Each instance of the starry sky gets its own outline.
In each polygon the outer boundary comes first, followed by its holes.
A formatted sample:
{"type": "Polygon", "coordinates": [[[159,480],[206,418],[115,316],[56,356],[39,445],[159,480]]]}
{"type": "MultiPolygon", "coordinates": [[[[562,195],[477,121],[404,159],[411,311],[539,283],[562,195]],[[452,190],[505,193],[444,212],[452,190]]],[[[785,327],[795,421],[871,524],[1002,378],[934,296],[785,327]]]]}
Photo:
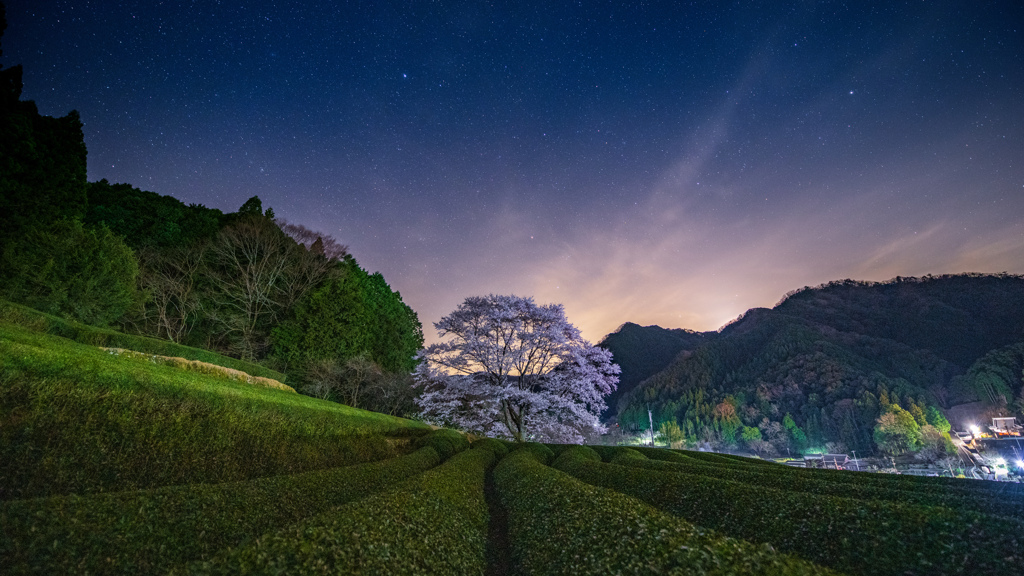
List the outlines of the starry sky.
{"type": "Polygon", "coordinates": [[[419,315],[429,342],[437,338],[431,325],[470,295],[513,293],[564,304],[569,318],[594,342],[626,322],[714,330],[753,306],[773,306],[787,290],[843,278],[874,280],[932,273],[1024,271],[1024,6],[1019,0],[878,2],[660,2],[308,1],[6,0],[9,26],[3,38],[3,66],[24,65],[24,95],[50,116],[77,109],[83,118],[90,180],[107,179],[230,212],[255,194],[280,217],[329,234],[348,246],[363,268],[381,273],[419,315]]]}

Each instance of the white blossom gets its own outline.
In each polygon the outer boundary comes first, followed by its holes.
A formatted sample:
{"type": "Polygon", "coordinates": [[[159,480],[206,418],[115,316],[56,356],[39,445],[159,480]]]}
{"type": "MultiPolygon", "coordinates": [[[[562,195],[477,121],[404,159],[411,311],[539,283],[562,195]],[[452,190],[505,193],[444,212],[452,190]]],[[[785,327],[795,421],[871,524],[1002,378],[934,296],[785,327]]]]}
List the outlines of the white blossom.
{"type": "Polygon", "coordinates": [[[467,298],[457,309],[434,325],[444,341],[430,346],[420,353],[420,363],[415,375],[416,385],[424,390],[418,401],[423,417],[429,421],[487,435],[525,441],[581,443],[586,435],[605,431],[598,416],[605,407],[604,397],[615,389],[619,367],[611,362],[610,352],[592,345],[581,337],[579,330],[566,320],[562,305],[537,306],[531,298],[489,295],[467,298]]]}

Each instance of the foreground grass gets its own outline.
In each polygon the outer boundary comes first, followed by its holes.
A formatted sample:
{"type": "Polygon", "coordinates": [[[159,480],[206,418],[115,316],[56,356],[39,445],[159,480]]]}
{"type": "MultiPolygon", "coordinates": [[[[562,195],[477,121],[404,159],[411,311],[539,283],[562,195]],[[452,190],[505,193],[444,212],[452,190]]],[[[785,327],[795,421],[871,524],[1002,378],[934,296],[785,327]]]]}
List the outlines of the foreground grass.
{"type": "Polygon", "coordinates": [[[416,436],[429,431],[427,425],[212,375],[154,364],[144,359],[112,355],[97,348],[26,328],[22,325],[0,322],[0,463],[0,500],[151,488],[168,485],[235,481],[280,474],[287,474],[389,458],[401,452],[389,437],[416,436]]]}
{"type": "Polygon", "coordinates": [[[1024,527],[1018,520],[944,508],[939,506],[921,506],[881,500],[863,500],[773,488],[663,468],[655,469],[645,466],[647,458],[639,452],[625,449],[608,464],[592,449],[575,446],[564,451],[553,466],[586,483],[620,492],[688,521],[741,539],[768,544],[775,548],[848,573],[861,575],[912,574],[998,573],[1013,570],[1024,558],[1024,549],[1017,540],[1024,527]]]}
{"type": "Polygon", "coordinates": [[[629,465],[668,472],[676,472],[744,483],[750,486],[871,501],[883,501],[930,506],[994,515],[1024,518],[1024,501],[1009,494],[1018,484],[965,481],[942,486],[924,482],[894,483],[890,480],[895,476],[860,472],[839,471],[844,476],[831,474],[838,471],[799,469],[804,473],[794,473],[792,468],[753,460],[747,466],[721,466],[678,452],[653,448],[625,448],[605,459],[612,462],[628,459],[629,465]],[[987,484],[996,484],[995,488],[1003,491],[1001,496],[987,484]]]}
{"type": "Polygon", "coordinates": [[[486,473],[498,455],[490,446],[460,451],[443,465],[395,486],[391,490],[330,511],[308,520],[264,536],[251,544],[230,550],[212,561],[192,565],[187,573],[198,575],[263,574],[326,574],[479,575],[484,573],[488,514],[484,491],[486,473]]]}
{"type": "Polygon", "coordinates": [[[0,525],[5,526],[0,538],[0,560],[9,574],[159,574],[191,561],[208,559],[219,550],[241,544],[267,532],[377,492],[439,464],[438,451],[428,445],[411,454],[379,462],[232,483],[176,486],[147,490],[78,496],[62,496],[0,503],[0,525]]]}
{"type": "Polygon", "coordinates": [[[705,574],[825,575],[834,573],[829,569],[738,539],[728,538],[662,512],[623,494],[585,484],[547,465],[554,455],[544,445],[527,445],[502,460],[495,471],[495,482],[508,513],[514,568],[524,574],[672,574],[676,575],[705,574]]]}

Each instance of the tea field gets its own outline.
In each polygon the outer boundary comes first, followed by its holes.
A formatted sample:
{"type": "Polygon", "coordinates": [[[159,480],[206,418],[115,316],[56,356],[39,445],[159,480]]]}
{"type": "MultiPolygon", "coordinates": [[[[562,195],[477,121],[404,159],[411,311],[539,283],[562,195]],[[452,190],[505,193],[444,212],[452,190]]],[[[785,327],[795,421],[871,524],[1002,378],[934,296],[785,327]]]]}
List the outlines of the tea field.
{"type": "Polygon", "coordinates": [[[1016,574],[1024,563],[1024,491],[1017,484],[798,469],[737,457],[660,449],[521,444],[479,438],[297,395],[277,373],[197,350],[80,326],[2,303],[0,323],[0,574],[1016,574]],[[238,378],[235,370],[275,382],[238,378]],[[134,350],[136,354],[113,353],[103,348],[134,350]]]}

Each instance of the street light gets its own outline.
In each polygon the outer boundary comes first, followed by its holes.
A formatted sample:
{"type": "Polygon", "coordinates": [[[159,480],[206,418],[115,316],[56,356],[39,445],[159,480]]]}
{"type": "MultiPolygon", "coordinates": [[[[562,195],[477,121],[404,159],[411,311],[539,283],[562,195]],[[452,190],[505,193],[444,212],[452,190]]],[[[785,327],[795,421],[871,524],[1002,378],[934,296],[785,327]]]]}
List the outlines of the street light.
{"type": "Polygon", "coordinates": [[[980,434],[980,430],[979,426],[975,425],[970,425],[970,427],[969,428],[973,436],[977,436],[980,434]]]}

